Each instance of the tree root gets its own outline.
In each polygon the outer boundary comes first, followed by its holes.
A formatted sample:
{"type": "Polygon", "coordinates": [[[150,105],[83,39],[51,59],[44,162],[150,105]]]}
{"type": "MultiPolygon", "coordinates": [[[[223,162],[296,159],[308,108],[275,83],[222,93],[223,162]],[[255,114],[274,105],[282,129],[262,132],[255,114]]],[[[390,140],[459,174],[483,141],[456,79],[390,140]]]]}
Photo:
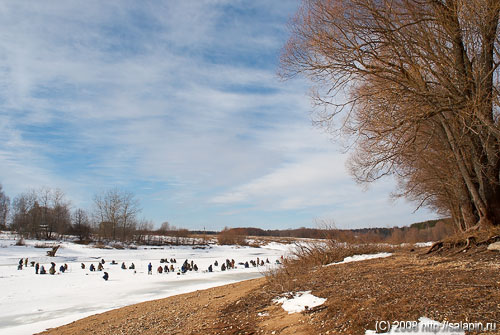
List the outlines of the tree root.
{"type": "Polygon", "coordinates": [[[469,249],[471,245],[471,241],[473,241],[476,239],[472,236],[466,239],[466,243],[465,247],[461,249],[455,253],[453,254],[455,255],[460,253],[469,249]]]}
{"type": "MultiPolygon", "coordinates": [[[[455,249],[460,248],[460,249],[451,255],[456,255],[460,253],[470,249],[474,246],[476,247],[490,244],[500,240],[500,236],[497,230],[494,235],[489,236],[485,234],[475,233],[469,233],[468,236],[457,236],[447,239],[435,242],[427,251],[425,254],[429,254],[445,249],[451,250],[455,249]]],[[[476,231],[474,229],[470,231],[476,231]]]]}
{"type": "Polygon", "coordinates": [[[439,241],[434,243],[433,243],[431,247],[430,247],[426,253],[427,254],[429,254],[433,252],[437,251],[443,247],[443,241],[439,241]]]}

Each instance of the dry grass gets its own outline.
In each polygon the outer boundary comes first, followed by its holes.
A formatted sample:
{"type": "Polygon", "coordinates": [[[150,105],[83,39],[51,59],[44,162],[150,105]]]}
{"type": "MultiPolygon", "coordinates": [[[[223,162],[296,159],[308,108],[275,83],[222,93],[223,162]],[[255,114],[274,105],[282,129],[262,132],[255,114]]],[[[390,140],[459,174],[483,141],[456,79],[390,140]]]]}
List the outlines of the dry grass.
{"type": "Polygon", "coordinates": [[[303,276],[304,273],[309,273],[313,270],[328,264],[341,261],[350,256],[365,254],[373,254],[383,252],[393,252],[402,248],[384,244],[357,244],[337,243],[332,241],[303,244],[297,244],[291,256],[283,260],[283,266],[270,271],[266,275],[272,294],[280,294],[286,292],[293,292],[299,286],[301,286],[303,280],[307,280],[307,276],[303,276]]]}
{"type": "Polygon", "coordinates": [[[25,242],[23,237],[21,237],[16,241],[15,245],[18,246],[25,246],[25,242]]]}

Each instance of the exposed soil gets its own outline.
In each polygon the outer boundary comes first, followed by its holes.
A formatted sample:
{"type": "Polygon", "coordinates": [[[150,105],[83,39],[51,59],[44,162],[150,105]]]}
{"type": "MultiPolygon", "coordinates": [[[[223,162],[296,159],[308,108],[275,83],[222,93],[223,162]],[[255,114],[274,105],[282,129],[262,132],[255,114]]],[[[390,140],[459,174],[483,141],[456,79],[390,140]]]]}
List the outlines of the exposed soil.
{"type": "Polygon", "coordinates": [[[483,248],[478,248],[459,254],[423,255],[424,250],[399,252],[390,257],[319,268],[295,278],[294,290],[311,290],[315,296],[327,298],[325,304],[301,313],[289,314],[271,301],[279,294],[275,284],[265,278],[247,281],[134,305],[92,316],[55,329],[48,330],[42,334],[308,334],[364,334],[366,329],[375,329],[376,320],[394,321],[403,320],[413,321],[423,316],[439,321],[496,323],[497,332],[478,332],[478,334],[497,334],[500,328],[500,253],[487,251],[483,248]]]}

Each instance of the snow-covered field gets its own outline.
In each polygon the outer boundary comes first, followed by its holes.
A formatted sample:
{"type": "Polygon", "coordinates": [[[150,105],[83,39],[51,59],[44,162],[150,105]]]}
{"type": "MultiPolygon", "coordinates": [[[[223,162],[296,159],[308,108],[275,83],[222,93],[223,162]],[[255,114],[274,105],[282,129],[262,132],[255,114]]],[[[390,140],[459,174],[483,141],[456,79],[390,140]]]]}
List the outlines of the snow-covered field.
{"type": "Polygon", "coordinates": [[[87,316],[131,304],[170,296],[258,277],[281,256],[285,255],[290,246],[274,243],[258,248],[213,245],[204,249],[194,249],[188,246],[170,247],[139,247],[135,250],[101,249],[63,241],[55,257],[46,257],[46,251],[50,249],[34,248],[39,241],[26,240],[26,246],[15,246],[15,239],[2,233],[0,242],[0,334],[30,334],[68,323],[87,316]],[[186,259],[191,260],[199,267],[199,272],[189,271],[185,274],[169,273],[158,274],[156,270],[162,259],[176,258],[177,262],[174,266],[177,271],[186,259]],[[57,274],[35,275],[35,269],[29,265],[21,270],[17,269],[19,259],[27,257],[31,261],[39,262],[48,271],[51,261],[56,263],[57,274]],[[258,258],[265,260],[269,259],[271,265],[246,268],[238,263],[258,258]],[[89,272],[91,262],[96,266],[101,259],[105,259],[104,270],[109,273],[109,281],[102,280],[103,271],[89,272]],[[221,272],[220,265],[227,259],[234,259],[237,265],[236,269],[221,272]],[[212,273],[207,272],[208,266],[217,260],[219,264],[212,273]],[[68,271],[59,274],[59,267],[65,263],[68,265],[68,271]],[[147,267],[150,261],[153,266],[153,275],[148,275],[147,267]],[[136,267],[135,272],[127,267],[133,262],[136,267]],[[121,262],[126,262],[127,270],[121,269],[121,262]],[[81,270],[81,263],[85,263],[86,268],[81,270]],[[112,260],[116,261],[118,265],[111,265],[112,260]]]}

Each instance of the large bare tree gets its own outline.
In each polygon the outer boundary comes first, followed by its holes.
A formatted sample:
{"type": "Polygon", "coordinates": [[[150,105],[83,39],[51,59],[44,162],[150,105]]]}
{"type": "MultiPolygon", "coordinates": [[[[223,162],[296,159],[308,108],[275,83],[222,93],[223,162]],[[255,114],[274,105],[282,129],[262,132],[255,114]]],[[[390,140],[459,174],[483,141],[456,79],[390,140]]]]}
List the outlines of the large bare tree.
{"type": "Polygon", "coordinates": [[[355,151],[350,162],[351,171],[358,181],[369,182],[391,173],[399,177],[401,194],[453,217],[458,227],[463,230],[500,225],[500,161],[499,144],[500,138],[498,94],[499,36],[498,32],[500,0],[303,0],[303,4],[291,24],[291,36],[284,49],[282,60],[283,75],[290,76],[303,73],[315,82],[313,96],[319,107],[315,116],[318,124],[332,131],[340,130],[356,141],[355,151]]]}
{"type": "Polygon", "coordinates": [[[94,219],[98,224],[101,236],[107,239],[111,239],[116,240],[119,235],[123,241],[135,230],[137,215],[141,210],[138,201],[132,193],[117,188],[113,188],[102,193],[94,195],[94,219]]]}

